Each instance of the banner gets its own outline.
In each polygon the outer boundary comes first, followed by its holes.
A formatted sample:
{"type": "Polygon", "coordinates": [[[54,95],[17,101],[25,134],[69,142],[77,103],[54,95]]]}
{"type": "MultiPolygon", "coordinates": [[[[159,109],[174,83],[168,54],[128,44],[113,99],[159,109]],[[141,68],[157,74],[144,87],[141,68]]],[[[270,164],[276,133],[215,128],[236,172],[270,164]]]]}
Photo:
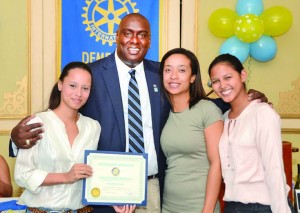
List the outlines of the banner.
{"type": "Polygon", "coordinates": [[[151,29],[151,47],[146,56],[147,59],[158,61],[159,60],[160,26],[160,0],[75,0],[60,0],[59,3],[61,17],[59,41],[58,65],[60,70],[68,63],[72,61],[81,61],[87,63],[106,57],[114,51],[116,47],[115,42],[115,33],[118,28],[120,20],[126,15],[130,13],[139,13],[143,15],[149,20],[151,29]]]}

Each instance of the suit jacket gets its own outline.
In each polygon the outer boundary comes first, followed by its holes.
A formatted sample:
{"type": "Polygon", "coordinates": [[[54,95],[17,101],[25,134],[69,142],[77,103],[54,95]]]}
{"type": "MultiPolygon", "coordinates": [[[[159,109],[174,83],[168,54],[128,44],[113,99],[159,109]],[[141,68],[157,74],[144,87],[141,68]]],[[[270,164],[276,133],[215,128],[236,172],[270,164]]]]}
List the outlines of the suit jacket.
{"type": "MultiPolygon", "coordinates": [[[[80,112],[84,115],[99,121],[101,128],[101,133],[98,145],[98,150],[113,151],[119,151],[124,152],[126,147],[126,137],[125,128],[123,107],[118,75],[115,59],[115,54],[113,53],[107,57],[94,62],[89,65],[92,70],[93,78],[93,83],[89,99],[80,112]]],[[[166,121],[169,113],[170,107],[162,92],[159,74],[159,63],[153,61],[143,60],[151,107],[153,132],[154,142],[157,155],[160,185],[162,193],[164,172],[165,170],[165,160],[160,145],[160,136],[162,128],[166,121]],[[158,88],[158,92],[154,90],[154,87],[158,88]]],[[[94,209],[98,212],[114,212],[112,208],[99,206],[94,209]]]]}

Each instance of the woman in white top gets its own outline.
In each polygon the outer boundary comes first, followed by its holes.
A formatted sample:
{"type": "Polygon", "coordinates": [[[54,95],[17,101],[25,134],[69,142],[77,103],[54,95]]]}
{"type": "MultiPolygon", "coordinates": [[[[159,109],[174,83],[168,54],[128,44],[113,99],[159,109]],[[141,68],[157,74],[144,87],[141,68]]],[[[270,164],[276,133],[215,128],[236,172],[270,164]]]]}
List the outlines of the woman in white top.
{"type": "Polygon", "coordinates": [[[224,197],[225,205],[225,213],[246,212],[269,212],[282,213],[291,212],[287,199],[289,188],[286,182],[282,157],[282,146],[280,120],[279,116],[268,104],[255,101],[249,102],[245,84],[247,75],[241,63],[236,57],[229,54],[223,54],[215,58],[209,66],[209,73],[212,83],[212,87],[216,94],[231,105],[231,109],[225,113],[224,117],[225,121],[224,126],[224,130],[220,141],[219,148],[223,178],[225,183],[225,193],[224,197]]]}
{"type": "Polygon", "coordinates": [[[88,165],[84,164],[84,150],[95,150],[97,147],[101,128],[98,122],[90,118],[81,115],[78,111],[86,102],[89,96],[92,82],[92,77],[91,72],[88,66],[81,62],[71,62],[65,66],[58,81],[53,88],[49,102],[49,109],[44,112],[37,113],[29,123],[42,122],[44,131],[41,138],[36,145],[29,149],[19,149],[15,167],[15,179],[18,185],[25,188],[20,198],[20,203],[28,206],[27,212],[36,212],[40,211],[45,212],[53,210],[61,211],[62,210],[79,210],[79,212],[88,212],[92,211],[92,207],[85,207],[81,204],[82,194],[82,179],[90,177],[93,173],[92,168],[88,165]]]}

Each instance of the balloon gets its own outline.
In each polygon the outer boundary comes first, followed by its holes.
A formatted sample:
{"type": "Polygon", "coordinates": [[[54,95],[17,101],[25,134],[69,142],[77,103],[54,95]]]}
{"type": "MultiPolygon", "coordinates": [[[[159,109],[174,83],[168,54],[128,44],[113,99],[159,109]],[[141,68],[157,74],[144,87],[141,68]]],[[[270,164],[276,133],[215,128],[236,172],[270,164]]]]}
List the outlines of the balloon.
{"type": "Polygon", "coordinates": [[[278,36],[283,34],[287,32],[290,28],[292,24],[293,20],[292,14],[291,13],[287,8],[280,6],[276,6],[270,8],[266,10],[262,13],[261,17],[262,21],[263,19],[265,32],[264,34],[272,36],[278,36]]]}
{"type": "Polygon", "coordinates": [[[236,5],[236,9],[237,13],[241,16],[247,14],[254,14],[258,16],[262,13],[264,8],[263,9],[263,4],[262,0],[238,0],[237,4],[236,5]]]}
{"type": "Polygon", "coordinates": [[[238,17],[234,26],[234,32],[237,37],[242,41],[248,43],[254,42],[258,40],[262,35],[264,31],[264,26],[262,21],[258,16],[251,14],[248,14],[238,17]]]}
{"type": "Polygon", "coordinates": [[[227,38],[233,35],[234,34],[234,30],[233,27],[235,22],[237,18],[237,15],[233,10],[225,8],[222,8],[215,11],[210,15],[208,24],[210,29],[211,33],[218,37],[223,38],[227,38]]]}
{"type": "Polygon", "coordinates": [[[237,57],[241,62],[242,63],[244,63],[248,56],[250,51],[250,44],[240,41],[236,36],[232,36],[223,43],[219,51],[220,54],[224,54],[228,53],[237,57]]]}
{"type": "Polygon", "coordinates": [[[256,60],[262,62],[266,62],[274,58],[276,54],[277,50],[277,45],[275,41],[271,36],[263,35],[259,40],[251,44],[250,45],[250,55],[256,60]]]}

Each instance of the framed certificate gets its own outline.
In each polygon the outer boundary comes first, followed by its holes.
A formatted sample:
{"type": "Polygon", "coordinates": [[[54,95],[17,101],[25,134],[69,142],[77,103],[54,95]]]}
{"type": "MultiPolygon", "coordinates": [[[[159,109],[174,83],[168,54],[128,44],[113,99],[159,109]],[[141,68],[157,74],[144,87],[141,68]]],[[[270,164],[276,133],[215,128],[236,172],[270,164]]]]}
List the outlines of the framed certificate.
{"type": "Polygon", "coordinates": [[[147,202],[147,176],[148,157],[146,153],[111,152],[103,151],[85,150],[85,163],[89,165],[93,168],[93,176],[83,180],[83,198],[82,203],[85,205],[117,205],[134,204],[138,206],[146,206],[147,202]]]}

